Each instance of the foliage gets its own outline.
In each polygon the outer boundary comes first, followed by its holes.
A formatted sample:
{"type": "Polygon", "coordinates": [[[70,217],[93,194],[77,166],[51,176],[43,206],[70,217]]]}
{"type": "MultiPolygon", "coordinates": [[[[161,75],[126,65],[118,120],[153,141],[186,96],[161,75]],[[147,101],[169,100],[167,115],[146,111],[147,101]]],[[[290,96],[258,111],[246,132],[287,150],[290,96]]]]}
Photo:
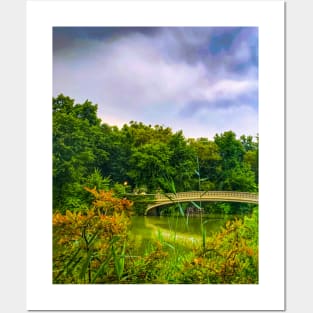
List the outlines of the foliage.
{"type": "Polygon", "coordinates": [[[65,209],[67,205],[66,200],[68,197],[81,199],[82,186],[86,177],[92,174],[99,165],[108,159],[108,153],[100,147],[103,137],[101,133],[100,122],[96,115],[97,110],[97,106],[88,101],[83,104],[74,105],[74,100],[59,94],[58,98],[53,98],[53,204],[54,208],[61,208],[65,209]],[[77,187],[73,191],[74,184],[77,187]]]}
{"type": "Polygon", "coordinates": [[[120,280],[123,270],[123,261],[129,223],[130,210],[132,203],[128,200],[115,198],[112,192],[86,188],[95,198],[93,205],[87,212],[72,212],[68,211],[64,214],[58,212],[53,214],[53,283],[88,283],[95,282],[103,275],[116,275],[120,280]],[[110,267],[111,262],[115,262],[115,273],[110,267]]]}
{"type": "Polygon", "coordinates": [[[128,194],[127,197],[129,199],[135,203],[133,210],[135,215],[144,215],[145,212],[147,208],[147,205],[151,203],[152,200],[153,202],[154,196],[154,195],[135,193],[137,194],[128,194]]]}
{"type": "Polygon", "coordinates": [[[217,182],[218,189],[223,190],[246,191],[256,191],[257,189],[256,173],[252,170],[253,168],[244,161],[246,154],[257,146],[252,141],[252,137],[249,135],[247,140],[245,136],[241,136],[241,141],[236,139],[235,132],[229,131],[214,137],[214,141],[219,148],[219,152],[221,157],[221,171],[220,176],[217,182]]]}
{"type": "Polygon", "coordinates": [[[255,183],[255,176],[254,174],[247,165],[243,163],[242,165],[238,165],[228,171],[227,170],[227,175],[224,180],[223,183],[223,190],[244,191],[254,192],[257,191],[257,186],[255,183]]]}
{"type": "Polygon", "coordinates": [[[149,190],[156,190],[159,185],[159,180],[162,176],[167,175],[172,175],[173,173],[170,166],[171,151],[167,145],[163,143],[155,144],[151,144],[149,143],[137,148],[133,148],[130,160],[130,164],[132,169],[129,174],[137,187],[143,184],[147,186],[149,190]]]}
{"type": "Polygon", "coordinates": [[[121,212],[122,205],[109,197],[109,193],[92,191],[100,200],[109,199],[114,207],[117,202],[116,211],[108,210],[112,215],[99,214],[99,209],[103,211],[103,203],[95,200],[94,207],[85,214],[68,212],[64,215],[56,212],[53,217],[54,233],[54,283],[173,283],[177,284],[186,283],[201,284],[205,283],[224,284],[258,284],[258,213],[256,208],[251,217],[247,217],[241,220],[228,221],[222,230],[211,237],[202,231],[204,238],[200,247],[195,246],[192,250],[181,246],[174,241],[170,242],[164,239],[160,231],[154,241],[144,242],[145,250],[144,254],[138,254],[135,244],[127,238],[127,232],[129,221],[125,210],[121,212]]]}
{"type": "MultiPolygon", "coordinates": [[[[195,190],[233,190],[254,192],[258,190],[258,137],[242,135],[238,140],[232,131],[216,134],[213,140],[206,138],[185,138],[182,131],[173,132],[171,128],[158,125],[146,125],[141,122],[131,121],[120,128],[106,124],[97,115],[97,105],[87,100],[81,104],[62,94],[52,100],[53,110],[53,283],[258,283],[258,212],[254,212],[251,218],[229,222],[220,232],[211,237],[206,234],[205,227],[206,220],[201,220],[202,245],[191,250],[164,239],[160,232],[155,241],[146,242],[144,255],[136,255],[136,251],[128,236],[131,213],[142,215],[155,192],[175,192],[195,190]]],[[[231,213],[241,211],[249,212],[249,207],[236,203],[202,203],[193,205],[209,212],[218,212],[231,213]]],[[[188,217],[184,215],[186,204],[179,203],[165,209],[163,213],[174,213],[188,222],[188,217]]]]}
{"type": "Polygon", "coordinates": [[[143,190],[147,193],[153,193],[160,189],[165,191],[169,189],[167,182],[173,179],[177,191],[198,190],[200,183],[202,190],[223,190],[256,191],[258,187],[258,136],[256,141],[250,136],[243,135],[237,140],[235,132],[229,131],[215,135],[214,140],[206,138],[185,138],[182,131],[173,132],[171,128],[158,125],[153,126],[144,124],[140,122],[131,121],[120,128],[103,123],[97,116],[97,106],[88,100],[81,104],[66,96],[61,94],[53,100],[53,208],[64,213],[68,210],[75,211],[86,208],[90,205],[91,197],[84,191],[83,186],[100,189],[114,189],[120,197],[135,190],[143,190]],[[123,186],[126,181],[127,190],[123,186]]]}
{"type": "Polygon", "coordinates": [[[227,284],[253,284],[258,283],[258,214],[256,210],[251,218],[245,218],[244,222],[243,220],[228,221],[223,229],[218,233],[211,237],[206,238],[205,249],[202,248],[195,251],[195,256],[191,262],[185,262],[182,272],[177,275],[177,279],[185,283],[204,283],[227,284]]]}
{"type": "MultiPolygon", "coordinates": [[[[222,157],[221,157],[218,145],[213,141],[210,141],[206,138],[200,138],[196,139],[189,139],[188,141],[190,145],[194,150],[197,157],[197,162],[199,166],[197,170],[200,175],[201,172],[201,186],[202,190],[216,190],[217,187],[216,184],[220,176],[222,168],[221,166],[222,162],[222,157]]],[[[195,170],[196,166],[192,169],[195,170]]]]}

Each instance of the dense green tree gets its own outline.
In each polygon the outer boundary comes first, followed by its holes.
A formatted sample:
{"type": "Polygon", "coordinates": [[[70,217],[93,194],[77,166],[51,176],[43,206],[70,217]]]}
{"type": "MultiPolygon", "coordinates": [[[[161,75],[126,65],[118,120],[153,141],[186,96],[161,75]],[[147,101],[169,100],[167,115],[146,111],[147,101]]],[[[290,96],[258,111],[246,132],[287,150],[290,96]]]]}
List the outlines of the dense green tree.
{"type": "Polygon", "coordinates": [[[74,105],[74,100],[61,95],[53,99],[53,193],[54,207],[64,206],[66,203],[66,198],[71,198],[71,203],[77,192],[80,196],[81,185],[86,177],[102,162],[107,159],[108,155],[99,145],[101,141],[100,122],[96,116],[97,107],[90,102],[86,102],[82,105],[74,105]]]}
{"type": "Polygon", "coordinates": [[[86,195],[85,187],[101,189],[115,188],[120,195],[137,190],[144,190],[148,192],[156,192],[157,190],[172,191],[174,185],[176,191],[200,190],[227,190],[256,191],[258,184],[258,136],[255,142],[252,136],[243,135],[237,140],[235,132],[229,131],[216,135],[212,141],[207,138],[186,139],[181,131],[174,133],[171,128],[160,125],[146,125],[141,122],[132,121],[121,128],[104,123],[97,117],[97,105],[87,100],[81,104],[76,103],[69,97],[62,94],[53,99],[53,207],[64,210],[79,208],[87,205],[91,197],[86,195]]]}
{"type": "Polygon", "coordinates": [[[222,167],[223,171],[232,169],[233,168],[243,161],[244,152],[244,148],[242,144],[239,140],[236,139],[236,134],[230,130],[219,135],[217,133],[214,138],[214,142],[217,144],[221,158],[222,167]]]}
{"type": "Polygon", "coordinates": [[[182,131],[179,131],[171,136],[169,143],[169,147],[172,152],[170,160],[170,165],[172,169],[173,181],[176,187],[176,191],[182,191],[189,190],[193,189],[194,181],[194,173],[196,166],[196,161],[194,149],[189,145],[183,135],[182,131]]]}
{"type": "Polygon", "coordinates": [[[104,176],[109,176],[115,182],[123,182],[129,180],[127,173],[129,165],[129,160],[131,144],[127,140],[124,133],[119,130],[117,126],[110,126],[104,123],[101,127],[102,136],[101,145],[102,150],[107,152],[108,156],[107,160],[104,160],[99,167],[104,176]]]}
{"type": "Polygon", "coordinates": [[[58,95],[58,97],[54,98],[53,99],[53,113],[60,112],[70,114],[72,113],[74,106],[74,100],[67,96],[65,96],[62,94],[58,95]]]}
{"type": "Polygon", "coordinates": [[[207,190],[212,190],[216,189],[215,183],[220,176],[221,168],[221,156],[219,152],[219,148],[215,142],[207,140],[209,138],[200,138],[196,139],[189,139],[189,145],[194,149],[197,160],[198,165],[196,169],[196,173],[201,182],[200,189],[207,190]]]}
{"type": "Polygon", "coordinates": [[[160,182],[166,177],[170,177],[174,174],[171,166],[170,165],[170,161],[172,153],[167,145],[163,143],[153,144],[148,143],[142,146],[133,148],[130,160],[131,169],[128,174],[133,180],[136,186],[137,187],[146,186],[149,191],[154,191],[160,187],[160,182]]]}
{"type": "Polygon", "coordinates": [[[255,183],[255,176],[253,172],[251,171],[250,167],[245,164],[241,164],[243,165],[238,165],[226,172],[225,179],[223,182],[223,190],[243,191],[254,192],[258,189],[255,183]]]}
{"type": "MultiPolygon", "coordinates": [[[[253,141],[253,136],[248,136],[242,135],[240,138],[240,142],[241,142],[243,146],[245,151],[252,151],[257,150],[258,146],[258,141],[257,142],[253,141]]],[[[258,140],[258,136],[257,139],[258,140]]]]}
{"type": "Polygon", "coordinates": [[[254,172],[255,176],[255,183],[258,184],[258,169],[259,165],[258,163],[259,147],[258,149],[259,143],[259,138],[257,134],[256,139],[256,141],[253,141],[253,137],[251,136],[245,137],[247,136],[242,135],[240,138],[246,152],[244,156],[244,162],[249,165],[251,170],[254,172]]]}
{"type": "Polygon", "coordinates": [[[92,126],[100,126],[101,121],[102,120],[97,117],[97,109],[98,109],[97,105],[93,105],[90,101],[86,100],[83,104],[79,104],[75,105],[74,109],[74,113],[77,118],[88,121],[89,125],[92,126]]]}
{"type": "Polygon", "coordinates": [[[257,190],[255,175],[250,166],[248,166],[244,161],[246,151],[253,151],[255,147],[251,136],[247,137],[243,136],[238,140],[235,133],[230,130],[219,135],[217,134],[214,138],[214,142],[218,145],[221,158],[222,171],[220,177],[217,181],[218,189],[223,190],[253,191],[257,190]]]}
{"type": "Polygon", "coordinates": [[[245,162],[254,173],[255,177],[255,183],[258,184],[258,166],[259,168],[258,161],[258,149],[256,150],[250,150],[245,153],[244,158],[244,164],[245,162]]]}

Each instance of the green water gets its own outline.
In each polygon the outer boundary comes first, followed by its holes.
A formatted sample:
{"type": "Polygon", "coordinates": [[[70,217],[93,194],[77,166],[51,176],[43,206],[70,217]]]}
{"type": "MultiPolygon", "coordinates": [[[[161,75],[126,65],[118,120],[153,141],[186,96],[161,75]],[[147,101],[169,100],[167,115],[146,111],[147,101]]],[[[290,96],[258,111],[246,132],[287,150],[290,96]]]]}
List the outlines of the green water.
{"type": "Polygon", "coordinates": [[[137,247],[143,246],[150,241],[161,240],[172,243],[174,242],[187,247],[200,244],[202,240],[201,221],[206,230],[206,236],[210,236],[214,233],[218,232],[220,228],[224,226],[227,221],[236,218],[234,217],[241,218],[244,216],[240,215],[213,214],[215,215],[207,215],[202,217],[191,217],[188,219],[185,217],[150,216],[133,216],[131,220],[131,225],[130,240],[132,240],[137,247]]]}

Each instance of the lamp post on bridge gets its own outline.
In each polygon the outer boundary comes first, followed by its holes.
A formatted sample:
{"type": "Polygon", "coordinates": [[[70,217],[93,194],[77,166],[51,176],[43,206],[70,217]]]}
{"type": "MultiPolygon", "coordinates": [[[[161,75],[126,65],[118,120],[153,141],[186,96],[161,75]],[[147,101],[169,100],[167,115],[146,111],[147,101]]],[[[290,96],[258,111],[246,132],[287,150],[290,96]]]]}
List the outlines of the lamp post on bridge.
{"type": "Polygon", "coordinates": [[[126,194],[128,191],[128,181],[124,181],[123,184],[124,187],[125,189],[126,194]]]}

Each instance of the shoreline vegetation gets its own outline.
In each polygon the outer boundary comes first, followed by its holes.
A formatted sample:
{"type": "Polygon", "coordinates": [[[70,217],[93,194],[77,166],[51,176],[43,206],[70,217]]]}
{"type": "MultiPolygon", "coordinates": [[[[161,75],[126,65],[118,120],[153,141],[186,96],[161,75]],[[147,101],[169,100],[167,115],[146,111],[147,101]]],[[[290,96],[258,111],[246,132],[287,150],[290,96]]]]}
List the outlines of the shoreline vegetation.
{"type": "Polygon", "coordinates": [[[173,216],[182,219],[188,224],[187,210],[192,206],[200,211],[199,233],[190,245],[184,241],[184,234],[154,227],[154,238],[144,242],[140,253],[130,235],[131,217],[143,215],[150,199],[149,194],[187,191],[192,190],[222,190],[258,192],[258,137],[242,135],[238,140],[232,131],[216,134],[213,140],[206,138],[185,138],[182,131],[174,133],[169,127],[157,125],[153,126],[133,121],[120,128],[103,123],[97,116],[97,107],[88,100],[82,104],[75,104],[74,100],[61,94],[53,100],[53,284],[102,284],[109,283],[140,284],[144,283],[205,284],[258,284],[258,206],[239,203],[178,203],[162,208],[159,214],[173,216]],[[242,214],[239,218],[229,220],[217,233],[207,235],[205,225],[208,220],[206,214],[242,214]],[[147,195],[144,199],[139,194],[147,195]]]}

